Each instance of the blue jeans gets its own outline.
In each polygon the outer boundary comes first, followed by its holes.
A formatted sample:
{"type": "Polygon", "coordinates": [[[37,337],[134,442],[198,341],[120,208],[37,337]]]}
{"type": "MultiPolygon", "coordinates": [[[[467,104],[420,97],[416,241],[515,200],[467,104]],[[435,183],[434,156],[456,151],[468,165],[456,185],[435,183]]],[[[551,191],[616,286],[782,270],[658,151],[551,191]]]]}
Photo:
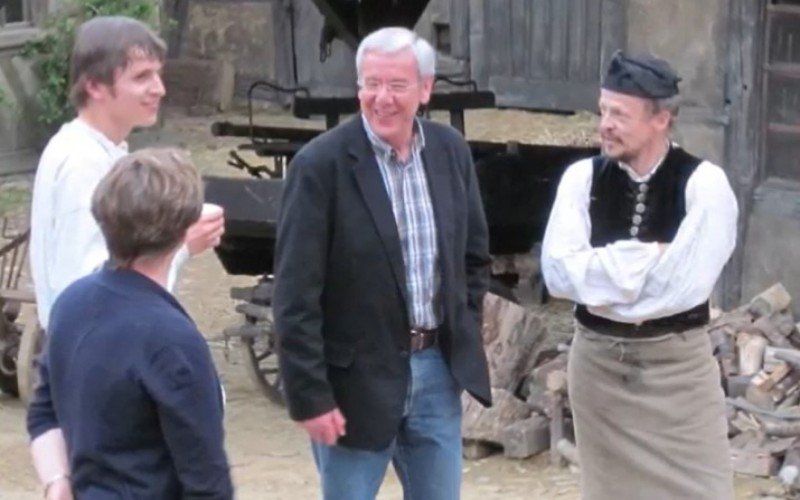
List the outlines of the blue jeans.
{"type": "Polygon", "coordinates": [[[397,436],[387,449],[378,451],[360,450],[312,442],[314,457],[320,476],[323,500],[370,500],[375,499],[391,460],[403,487],[405,500],[453,500],[459,498],[462,468],[461,417],[460,390],[453,378],[438,346],[434,346],[411,355],[411,379],[402,422],[397,436]]]}

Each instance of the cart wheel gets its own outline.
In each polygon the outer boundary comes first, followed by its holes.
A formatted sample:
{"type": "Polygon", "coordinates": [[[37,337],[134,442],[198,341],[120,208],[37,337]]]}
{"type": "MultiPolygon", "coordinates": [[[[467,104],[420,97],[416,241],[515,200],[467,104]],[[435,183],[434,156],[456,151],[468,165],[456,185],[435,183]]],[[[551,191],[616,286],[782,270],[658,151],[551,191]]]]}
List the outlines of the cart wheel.
{"type": "Polygon", "coordinates": [[[17,380],[20,398],[25,405],[29,404],[39,380],[38,359],[44,345],[44,333],[38,322],[35,306],[26,304],[21,311],[19,320],[24,326],[22,332],[17,360],[17,380]]]}
{"type": "Polygon", "coordinates": [[[17,349],[19,345],[19,341],[18,337],[19,333],[17,327],[7,318],[5,314],[0,314],[0,392],[16,397],[19,396],[17,381],[16,358],[17,349]]]}
{"type": "Polygon", "coordinates": [[[257,325],[264,328],[265,334],[256,336],[244,336],[239,340],[245,361],[245,367],[250,378],[266,397],[273,403],[284,406],[283,387],[278,367],[278,358],[276,346],[276,339],[271,321],[259,321],[251,316],[245,316],[246,325],[257,325]]]}

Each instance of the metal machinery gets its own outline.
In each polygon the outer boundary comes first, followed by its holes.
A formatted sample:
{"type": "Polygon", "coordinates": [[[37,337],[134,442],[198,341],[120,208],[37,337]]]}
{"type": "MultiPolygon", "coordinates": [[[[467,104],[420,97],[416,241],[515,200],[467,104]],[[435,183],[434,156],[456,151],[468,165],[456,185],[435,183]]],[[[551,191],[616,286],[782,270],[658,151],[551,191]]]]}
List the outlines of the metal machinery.
{"type": "MultiPolygon", "coordinates": [[[[252,178],[206,177],[206,200],[224,206],[226,213],[226,232],[216,252],[228,274],[258,276],[255,286],[231,289],[231,297],[240,302],[235,309],[243,315],[243,324],[225,330],[226,339],[239,338],[249,374],[267,398],[276,403],[283,403],[271,311],[273,258],[276,226],[283,175],[286,167],[300,148],[321,132],[309,129],[259,126],[253,123],[252,105],[253,93],[261,85],[293,95],[292,112],[298,119],[324,115],[327,129],[337,125],[341,116],[358,112],[357,97],[315,97],[305,88],[283,89],[268,82],[255,82],[248,91],[250,118],[247,124],[219,122],[213,124],[211,130],[214,136],[234,136],[247,138],[248,142],[237,148],[273,160],[273,166],[255,166],[248,163],[235,151],[231,151],[228,164],[251,174],[252,178]]],[[[559,176],[571,161],[597,153],[593,148],[565,148],[497,142],[469,141],[476,168],[490,230],[490,251],[495,255],[528,253],[536,241],[541,240],[559,176]]],[[[393,25],[414,26],[430,0],[312,0],[326,19],[322,32],[323,46],[337,36],[354,49],[364,35],[382,26],[393,25]]],[[[492,92],[478,89],[473,81],[456,81],[439,75],[436,82],[446,82],[453,91],[433,94],[426,111],[448,111],[452,126],[464,133],[464,113],[466,109],[495,108],[495,97],[492,92]]]]}

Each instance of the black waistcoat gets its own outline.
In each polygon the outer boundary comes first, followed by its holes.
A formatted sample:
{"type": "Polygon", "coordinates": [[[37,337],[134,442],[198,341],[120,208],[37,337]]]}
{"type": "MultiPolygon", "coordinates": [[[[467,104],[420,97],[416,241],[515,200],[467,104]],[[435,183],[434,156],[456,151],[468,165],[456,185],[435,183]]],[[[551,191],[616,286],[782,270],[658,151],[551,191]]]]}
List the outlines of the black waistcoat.
{"type": "MultiPolygon", "coordinates": [[[[691,155],[680,148],[672,146],[663,162],[647,182],[635,182],[616,162],[601,156],[593,158],[593,171],[589,210],[592,228],[590,240],[592,247],[600,247],[620,240],[635,239],[645,242],[669,243],[673,240],[686,213],[685,191],[688,181],[702,160],[691,155]]],[[[616,322],[591,314],[583,304],[576,307],[576,318],[585,326],[598,331],[623,336],[642,336],[659,334],[663,332],[684,330],[707,323],[709,318],[708,301],[689,310],[669,317],[647,321],[638,326],[616,322]]]]}

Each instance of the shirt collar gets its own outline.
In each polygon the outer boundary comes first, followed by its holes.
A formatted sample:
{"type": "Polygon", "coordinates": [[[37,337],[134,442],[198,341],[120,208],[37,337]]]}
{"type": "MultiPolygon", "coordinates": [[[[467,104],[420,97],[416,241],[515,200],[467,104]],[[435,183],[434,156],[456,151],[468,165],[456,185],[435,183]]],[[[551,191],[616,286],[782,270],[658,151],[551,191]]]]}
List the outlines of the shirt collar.
{"type": "MultiPolygon", "coordinates": [[[[364,128],[375,153],[383,159],[390,158],[395,151],[392,146],[375,134],[371,128],[366,118],[362,113],[361,117],[364,128]]],[[[419,118],[415,118],[413,126],[412,139],[412,150],[416,149],[420,151],[425,148],[425,138],[422,124],[419,118]]]]}
{"type": "Polygon", "coordinates": [[[663,156],[658,159],[648,173],[644,175],[640,175],[629,165],[622,162],[618,162],[619,167],[628,174],[631,179],[636,182],[648,182],[658,170],[673,147],[678,145],[667,140],[667,149],[663,156]]]}
{"type": "Polygon", "coordinates": [[[113,143],[107,136],[79,117],[76,117],[72,122],[83,129],[111,156],[115,158],[126,154],[130,151],[129,150],[127,141],[123,141],[118,144],[113,143]]]}

